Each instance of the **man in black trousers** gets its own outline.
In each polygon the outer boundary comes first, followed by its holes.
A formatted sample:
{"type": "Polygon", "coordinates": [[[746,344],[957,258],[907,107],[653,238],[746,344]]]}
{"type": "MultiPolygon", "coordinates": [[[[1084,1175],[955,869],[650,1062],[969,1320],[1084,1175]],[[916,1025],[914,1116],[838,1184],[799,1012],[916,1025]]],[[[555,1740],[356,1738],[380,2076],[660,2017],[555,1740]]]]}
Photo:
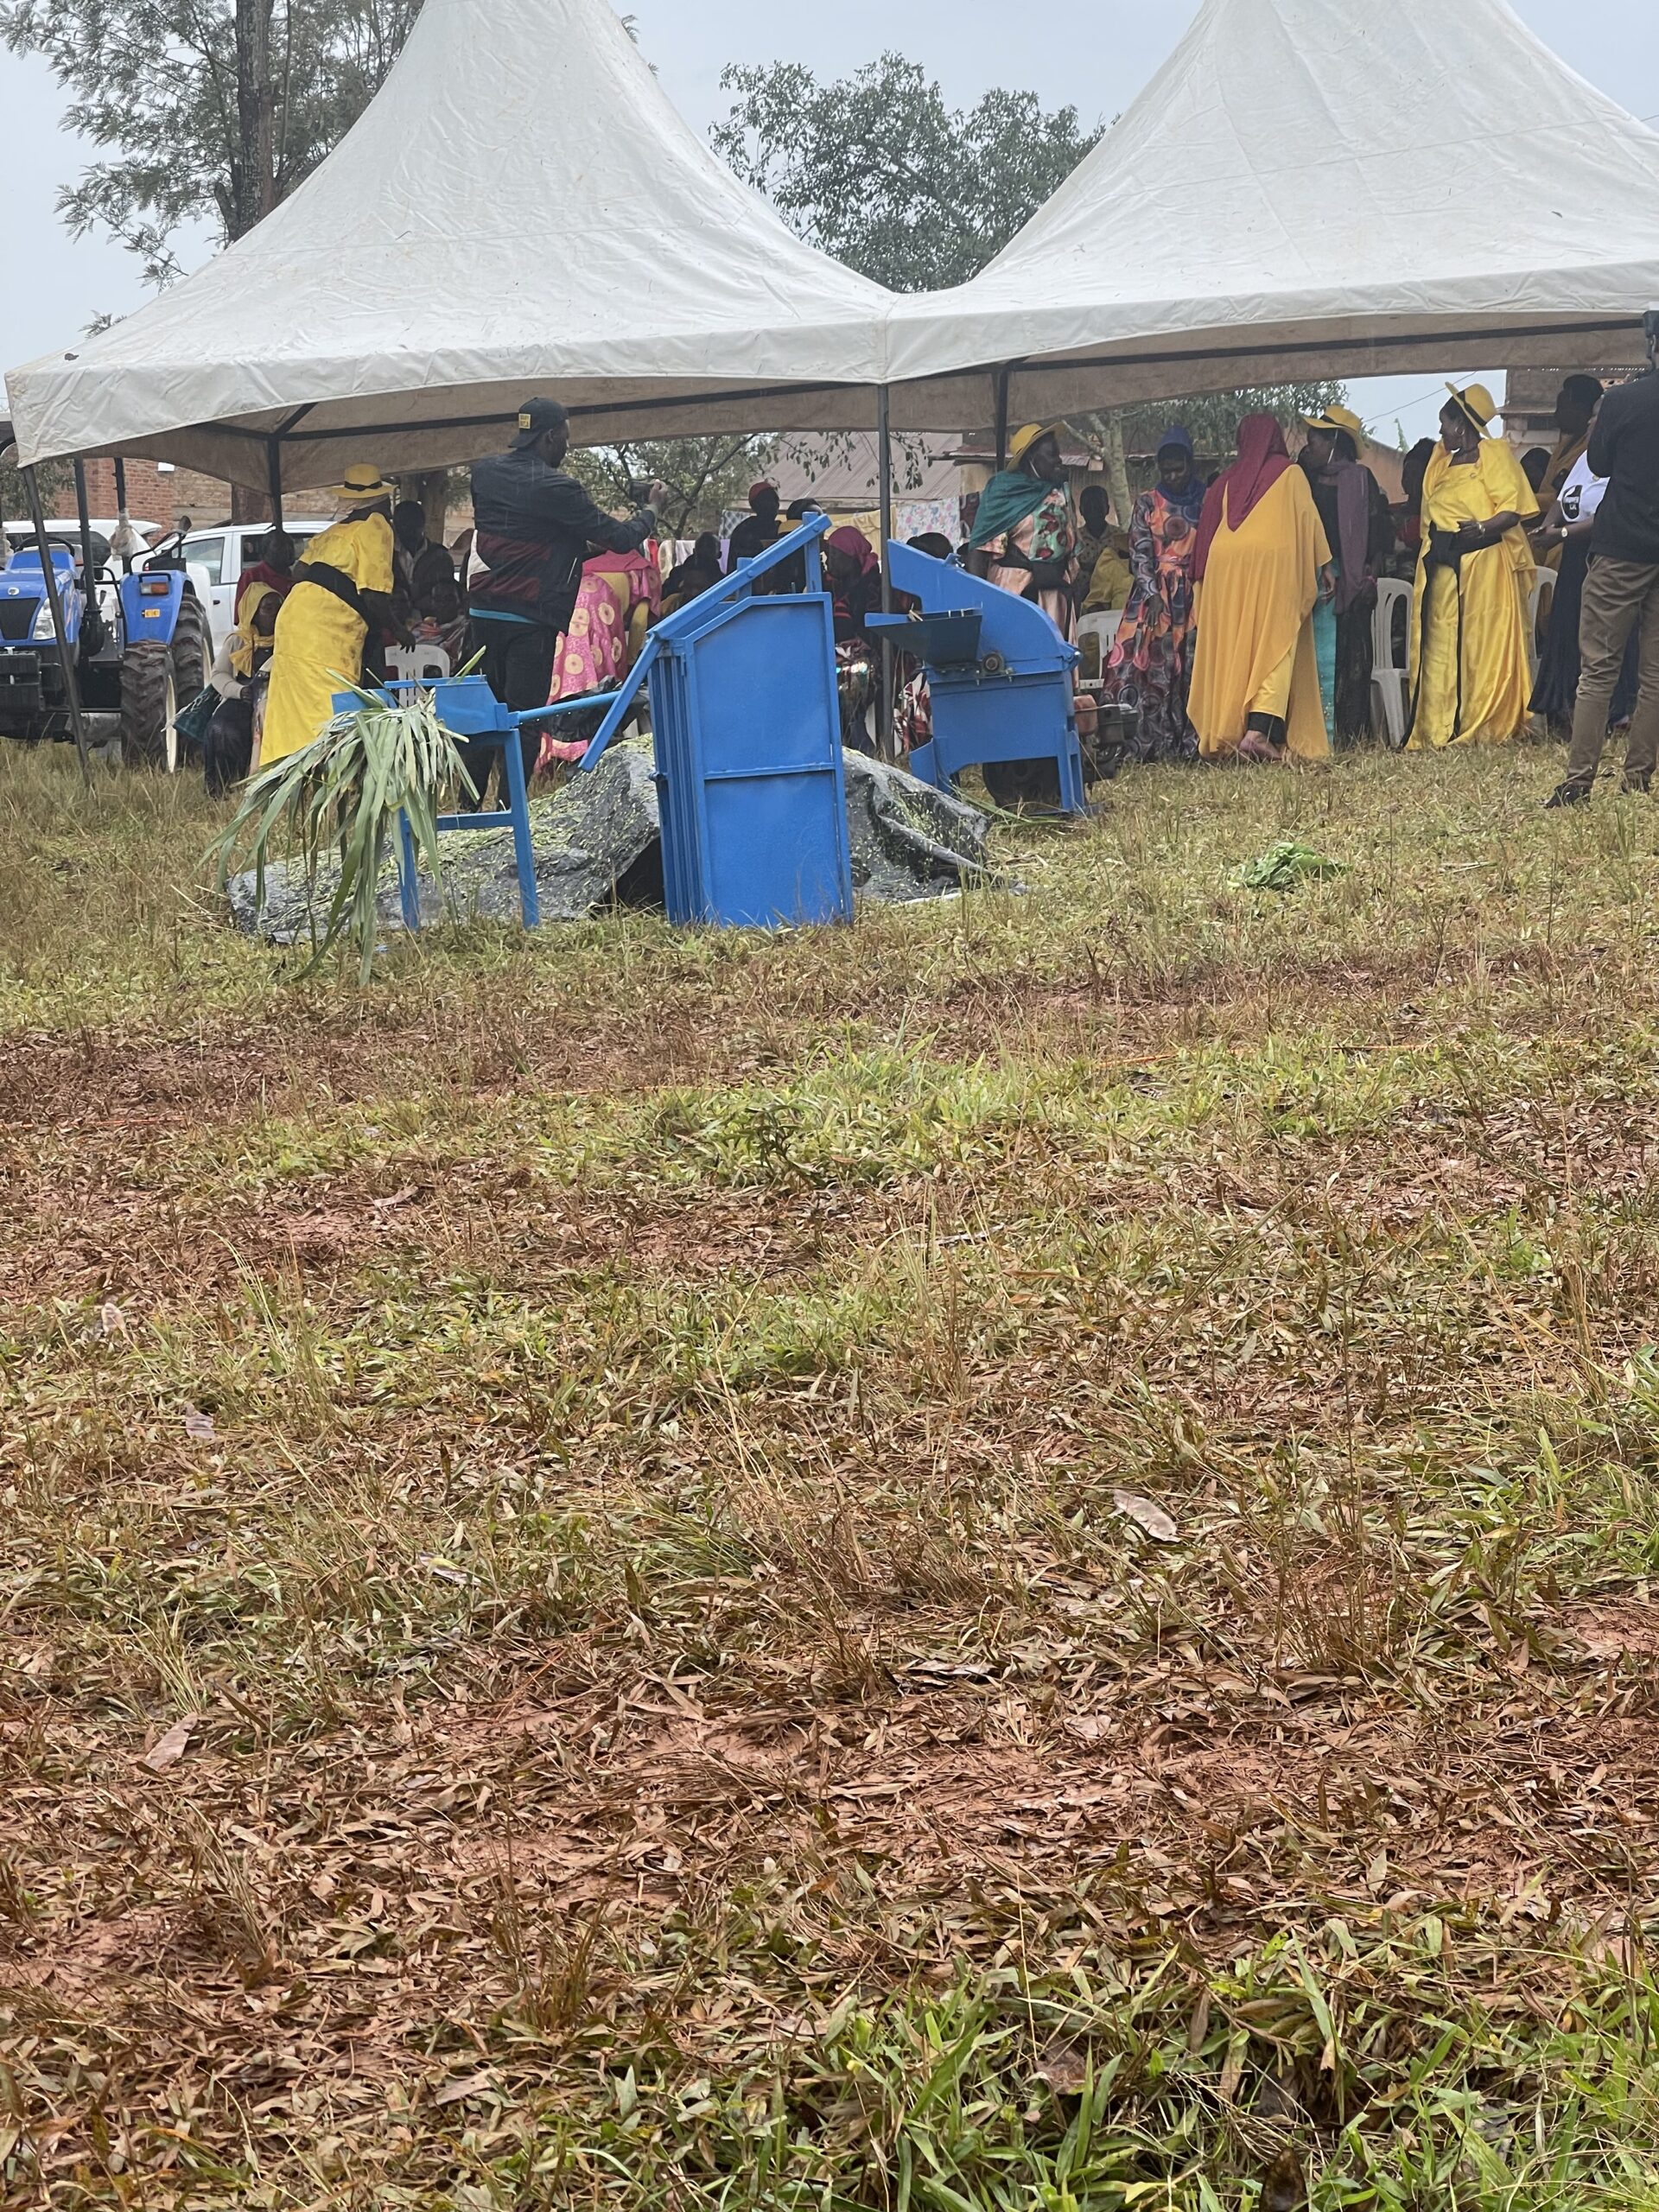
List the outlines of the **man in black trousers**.
{"type": "MultiPolygon", "coordinates": [[[[547,703],[557,643],[575,609],[583,562],[590,548],[620,552],[638,549],[656,530],[654,504],[641,506],[626,521],[604,512],[563,465],[569,447],[568,410],[551,398],[531,398],[518,410],[517,435],[510,451],[477,462],[471,472],[475,556],[487,571],[471,583],[470,612],[485,677],[505,705],[519,711],[547,703]]],[[[461,748],[468,771],[480,791],[497,748],[483,743],[461,748]]],[[[540,748],[541,730],[534,728],[522,737],[527,777],[540,748]]],[[[666,500],[662,486],[650,486],[653,504],[666,500]]]]}
{"type": "Polygon", "coordinates": [[[1583,803],[1592,795],[1609,723],[1611,704],[1631,633],[1638,632],[1639,688],[1626,751],[1622,788],[1628,792],[1648,792],[1659,760],[1659,308],[1643,318],[1649,367],[1646,373],[1605,394],[1586,448],[1589,468],[1608,481],[1596,519],[1580,619],[1580,673],[1567,777],[1547,804],[1554,809],[1583,803]]]}

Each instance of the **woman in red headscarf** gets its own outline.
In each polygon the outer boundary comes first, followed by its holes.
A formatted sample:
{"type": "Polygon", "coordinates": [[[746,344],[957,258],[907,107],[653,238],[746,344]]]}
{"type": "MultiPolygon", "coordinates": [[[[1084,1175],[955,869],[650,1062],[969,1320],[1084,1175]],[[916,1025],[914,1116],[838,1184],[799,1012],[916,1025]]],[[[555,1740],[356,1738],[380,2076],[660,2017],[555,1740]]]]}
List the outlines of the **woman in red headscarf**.
{"type": "Polygon", "coordinates": [[[880,606],[880,570],[878,557],[862,532],[849,524],[828,533],[823,546],[823,576],[833,600],[834,632],[843,745],[868,753],[874,749],[867,715],[874,690],[874,655],[865,629],[865,618],[880,606]]]}
{"type": "Polygon", "coordinates": [[[1198,632],[1189,710],[1203,758],[1264,761],[1327,759],[1329,752],[1311,620],[1316,601],[1335,588],[1331,551],[1305,473],[1292,465],[1279,423],[1268,415],[1252,415],[1238,426],[1238,461],[1210,486],[1200,522],[1195,559],[1198,632]]]}

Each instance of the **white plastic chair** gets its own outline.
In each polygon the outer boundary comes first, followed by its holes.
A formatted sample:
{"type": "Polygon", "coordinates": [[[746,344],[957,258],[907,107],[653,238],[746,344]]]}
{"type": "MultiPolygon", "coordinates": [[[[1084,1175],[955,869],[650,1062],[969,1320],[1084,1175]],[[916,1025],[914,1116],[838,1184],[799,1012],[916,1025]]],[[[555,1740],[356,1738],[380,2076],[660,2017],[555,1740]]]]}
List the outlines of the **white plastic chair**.
{"type": "Polygon", "coordinates": [[[1541,652],[1541,639],[1553,608],[1553,601],[1557,578],[1554,570],[1539,569],[1529,597],[1527,637],[1530,671],[1535,682],[1541,652]]]}
{"type": "Polygon", "coordinates": [[[1375,705],[1382,724],[1382,734],[1391,749],[1401,750],[1406,742],[1409,690],[1409,616],[1414,587],[1395,578],[1379,579],[1373,636],[1373,687],[1375,705]],[[1405,631],[1408,641],[1403,661],[1395,658],[1396,610],[1403,602],[1407,611],[1405,631]]]}
{"type": "Polygon", "coordinates": [[[388,645],[385,649],[386,671],[389,680],[430,683],[448,678],[452,671],[448,654],[437,644],[419,642],[411,646],[388,645]]]}
{"type": "Polygon", "coordinates": [[[1080,654],[1079,674],[1084,681],[1096,681],[1103,676],[1125,611],[1122,608],[1094,611],[1078,616],[1076,641],[1080,654]],[[1095,641],[1095,652],[1091,657],[1086,641],[1095,641]]]}

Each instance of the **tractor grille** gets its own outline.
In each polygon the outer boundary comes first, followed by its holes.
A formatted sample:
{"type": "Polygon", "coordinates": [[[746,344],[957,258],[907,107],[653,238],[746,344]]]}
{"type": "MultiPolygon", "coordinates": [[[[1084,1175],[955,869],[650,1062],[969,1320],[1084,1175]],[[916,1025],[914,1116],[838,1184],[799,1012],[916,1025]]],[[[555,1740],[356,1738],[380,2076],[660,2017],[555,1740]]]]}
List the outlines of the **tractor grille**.
{"type": "Polygon", "coordinates": [[[25,640],[31,635],[39,602],[32,597],[14,600],[0,598],[0,641],[16,642],[25,640]]]}

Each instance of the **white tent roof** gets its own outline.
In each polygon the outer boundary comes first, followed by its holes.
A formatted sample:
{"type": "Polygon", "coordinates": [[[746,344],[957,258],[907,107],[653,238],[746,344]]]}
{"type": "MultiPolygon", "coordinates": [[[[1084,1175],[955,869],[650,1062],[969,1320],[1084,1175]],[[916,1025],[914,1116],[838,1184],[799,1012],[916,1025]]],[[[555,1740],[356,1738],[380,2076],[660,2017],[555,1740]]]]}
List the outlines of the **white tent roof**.
{"type": "Polygon", "coordinates": [[[22,460],[122,448],[264,486],[270,435],[281,433],[285,482],[322,484],[359,456],[392,469],[435,466],[492,449],[526,393],[557,396],[571,408],[578,440],[726,428],[865,427],[872,422],[885,291],[803,244],[683,123],[606,0],[428,0],[384,88],[345,140],[289,200],[209,265],[101,335],[7,373],[22,460]]]}
{"type": "Polygon", "coordinates": [[[1166,65],[1074,174],[981,276],[954,290],[899,300],[889,313],[889,374],[927,380],[894,397],[897,421],[991,420],[991,365],[1013,363],[1007,405],[1014,423],[1077,409],[1262,382],[1504,365],[1559,365],[1640,359],[1640,313],[1659,301],[1659,138],[1560,62],[1502,0],[1210,0],[1166,65]]]}

